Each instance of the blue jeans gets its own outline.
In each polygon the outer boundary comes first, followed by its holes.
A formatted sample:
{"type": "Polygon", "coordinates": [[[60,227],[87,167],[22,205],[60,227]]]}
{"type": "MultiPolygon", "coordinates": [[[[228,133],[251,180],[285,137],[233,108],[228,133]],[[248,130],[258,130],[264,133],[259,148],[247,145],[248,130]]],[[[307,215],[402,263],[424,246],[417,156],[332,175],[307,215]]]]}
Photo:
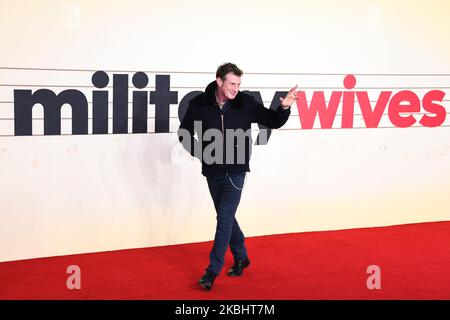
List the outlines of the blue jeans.
{"type": "Polygon", "coordinates": [[[244,235],[241,230],[235,217],[235,214],[240,201],[242,191],[238,190],[243,188],[246,172],[236,174],[232,174],[221,176],[213,176],[207,177],[208,186],[213,200],[217,215],[216,218],[217,222],[213,248],[210,253],[210,263],[206,270],[218,276],[224,264],[224,259],[226,251],[229,245],[235,261],[236,260],[247,258],[247,252],[244,243],[244,235]]]}

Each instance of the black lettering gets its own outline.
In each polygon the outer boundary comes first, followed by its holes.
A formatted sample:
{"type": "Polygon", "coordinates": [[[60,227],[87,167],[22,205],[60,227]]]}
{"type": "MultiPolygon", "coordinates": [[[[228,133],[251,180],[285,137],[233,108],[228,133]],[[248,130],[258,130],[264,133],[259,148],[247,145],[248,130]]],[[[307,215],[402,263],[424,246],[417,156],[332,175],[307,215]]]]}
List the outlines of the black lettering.
{"type": "Polygon", "coordinates": [[[164,133],[169,132],[170,109],[170,104],[176,104],[178,101],[178,92],[174,91],[170,91],[170,75],[156,75],[156,79],[155,90],[150,92],[150,103],[155,105],[155,133],[164,133]]]}
{"type": "MultiPolygon", "coordinates": [[[[93,134],[108,134],[108,91],[100,90],[93,90],[93,134]]],[[[98,71],[93,74],[92,78],[92,82],[95,87],[100,89],[104,88],[108,85],[109,81],[109,77],[104,71],[98,71]]]]}
{"type": "Polygon", "coordinates": [[[115,134],[124,133],[128,133],[128,75],[113,74],[113,133],[115,134]]]}
{"type": "Polygon", "coordinates": [[[88,105],[87,100],[83,93],[77,90],[71,89],[62,91],[57,96],[53,91],[46,89],[40,89],[33,93],[31,90],[14,90],[14,113],[15,135],[19,136],[28,135],[32,135],[32,109],[35,104],[41,104],[44,109],[44,135],[57,135],[61,134],[61,108],[63,104],[67,103],[71,105],[72,111],[72,134],[88,134],[88,105]]]}
{"type": "MultiPolygon", "coordinates": [[[[133,112],[132,133],[147,133],[147,127],[148,105],[148,91],[133,91],[133,112]]],[[[143,72],[137,72],[132,79],[133,84],[136,88],[141,89],[145,88],[148,84],[148,79],[147,75],[143,72]]]]}

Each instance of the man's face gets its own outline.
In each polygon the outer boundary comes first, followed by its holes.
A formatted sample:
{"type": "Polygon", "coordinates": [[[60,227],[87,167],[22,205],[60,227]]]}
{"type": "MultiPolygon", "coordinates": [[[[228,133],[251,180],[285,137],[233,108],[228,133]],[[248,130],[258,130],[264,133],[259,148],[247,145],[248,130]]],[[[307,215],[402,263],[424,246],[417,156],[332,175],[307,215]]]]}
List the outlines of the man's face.
{"type": "Polygon", "coordinates": [[[241,77],[237,76],[231,72],[226,75],[225,80],[223,80],[219,78],[216,79],[218,86],[218,90],[228,99],[234,99],[236,96],[238,92],[240,87],[241,81],[240,82],[241,77]]]}

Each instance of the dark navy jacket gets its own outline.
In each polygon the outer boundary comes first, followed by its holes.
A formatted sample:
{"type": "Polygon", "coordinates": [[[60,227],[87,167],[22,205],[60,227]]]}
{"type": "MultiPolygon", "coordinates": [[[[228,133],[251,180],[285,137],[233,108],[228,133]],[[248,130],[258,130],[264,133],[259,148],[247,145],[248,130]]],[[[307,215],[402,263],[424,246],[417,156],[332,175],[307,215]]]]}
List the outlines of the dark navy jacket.
{"type": "MultiPolygon", "coordinates": [[[[258,123],[270,128],[279,128],[285,124],[289,117],[290,113],[290,108],[284,109],[280,106],[275,110],[265,108],[262,104],[257,102],[251,95],[241,92],[239,92],[233,100],[228,100],[228,104],[223,107],[223,114],[216,102],[215,93],[217,85],[215,80],[206,87],[205,92],[197,96],[190,101],[189,106],[181,122],[179,129],[186,129],[189,133],[189,141],[183,141],[183,137],[178,130],[179,140],[192,156],[195,156],[202,161],[202,174],[205,176],[214,176],[246,172],[250,172],[249,163],[251,154],[252,140],[249,134],[245,139],[245,145],[242,147],[242,142],[235,138],[232,146],[233,153],[233,157],[227,159],[227,149],[224,144],[230,136],[230,129],[241,129],[245,132],[250,133],[251,127],[251,123],[258,123]],[[203,139],[205,131],[213,128],[221,131],[221,150],[223,154],[223,160],[212,163],[206,163],[204,153],[206,147],[215,141],[214,138],[210,139],[203,139]],[[240,151],[245,149],[245,157],[244,161],[239,161],[238,146],[240,151]],[[194,130],[194,121],[201,121],[201,130],[194,130]],[[202,137],[201,142],[194,137],[196,132],[198,137],[202,137]]],[[[207,151],[214,149],[211,144],[207,151]]],[[[210,154],[215,155],[214,151],[210,154]]]]}

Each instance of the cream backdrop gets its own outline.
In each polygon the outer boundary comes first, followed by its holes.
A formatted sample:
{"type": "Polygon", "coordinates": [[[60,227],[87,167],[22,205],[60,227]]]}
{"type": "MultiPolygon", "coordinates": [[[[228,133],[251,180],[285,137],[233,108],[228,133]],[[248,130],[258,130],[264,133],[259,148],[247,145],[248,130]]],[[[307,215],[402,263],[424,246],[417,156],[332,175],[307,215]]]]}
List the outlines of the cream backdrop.
{"type": "MultiPolygon", "coordinates": [[[[279,1],[268,3],[256,1],[10,1],[0,0],[0,67],[65,68],[91,71],[60,71],[0,69],[0,150],[0,261],[212,240],[215,227],[214,208],[199,164],[182,150],[174,133],[71,136],[70,120],[62,120],[62,136],[14,136],[13,89],[27,89],[27,84],[35,84],[34,90],[56,84],[88,85],[81,89],[92,102],[91,76],[94,70],[140,71],[146,71],[153,87],[155,74],[171,74],[171,86],[178,87],[178,102],[193,87],[203,87],[214,78],[215,67],[226,61],[233,61],[250,74],[244,75],[242,89],[264,87],[285,88],[298,83],[300,87],[341,86],[345,73],[423,73],[450,74],[450,21],[450,3],[445,1],[279,1]],[[335,75],[294,75],[285,73],[339,73],[335,75]]],[[[267,146],[255,146],[251,166],[237,215],[246,236],[390,225],[450,219],[450,123],[448,119],[441,128],[414,127],[405,129],[393,128],[386,115],[377,129],[275,130],[267,146]]],[[[450,76],[362,76],[357,76],[357,86],[449,86],[450,76]]],[[[300,128],[295,105],[285,129],[300,128]]],[[[171,132],[178,128],[177,105],[171,105],[171,132]]],[[[260,91],[268,108],[275,89],[265,89],[260,91]]],[[[42,120],[33,120],[33,134],[42,134],[42,120]]],[[[42,107],[37,105],[32,113],[35,118],[42,117],[42,107]]],[[[449,90],[445,89],[445,108],[449,111],[449,90]]],[[[71,107],[64,105],[63,114],[70,118],[71,107]]],[[[361,117],[355,117],[355,126],[362,126],[361,117]]],[[[380,90],[368,91],[375,100],[380,90]]],[[[425,90],[413,89],[421,98],[425,90]]],[[[153,120],[149,119],[149,130],[153,131],[153,120]]],[[[154,109],[149,105],[149,116],[154,115],[154,109]]],[[[340,126],[338,116],[334,127],[340,126]]]]}

